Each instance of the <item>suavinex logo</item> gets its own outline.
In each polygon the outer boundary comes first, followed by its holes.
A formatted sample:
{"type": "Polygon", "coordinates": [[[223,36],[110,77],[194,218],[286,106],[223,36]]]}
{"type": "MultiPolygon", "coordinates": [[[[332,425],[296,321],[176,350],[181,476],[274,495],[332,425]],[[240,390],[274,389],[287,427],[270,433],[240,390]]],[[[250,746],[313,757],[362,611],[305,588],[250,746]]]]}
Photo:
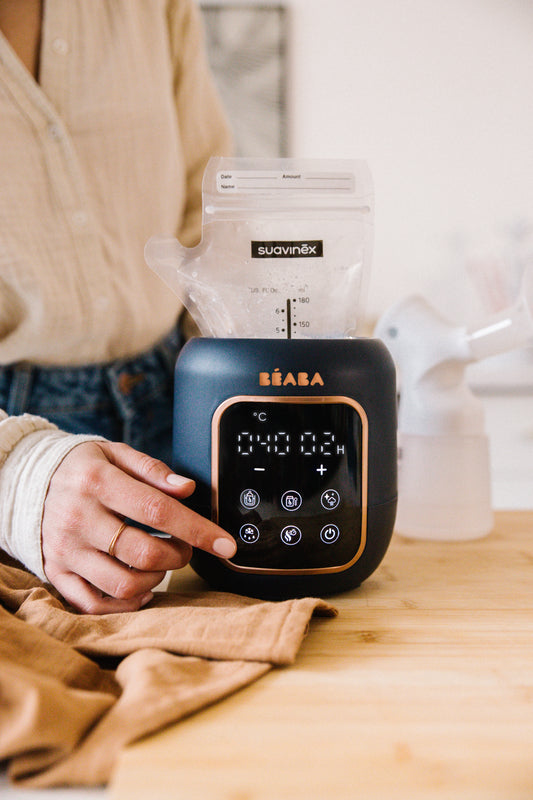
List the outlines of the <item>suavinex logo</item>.
{"type": "Polygon", "coordinates": [[[251,252],[252,258],[290,258],[313,257],[323,257],[323,240],[306,240],[304,241],[251,241],[251,252]]]}

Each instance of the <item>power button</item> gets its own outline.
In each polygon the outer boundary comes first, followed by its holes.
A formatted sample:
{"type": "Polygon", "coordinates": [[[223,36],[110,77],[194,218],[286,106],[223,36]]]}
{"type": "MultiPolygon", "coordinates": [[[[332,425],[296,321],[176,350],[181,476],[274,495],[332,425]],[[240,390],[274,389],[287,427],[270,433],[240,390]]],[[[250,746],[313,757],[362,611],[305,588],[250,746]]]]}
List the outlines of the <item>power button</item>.
{"type": "Polygon", "coordinates": [[[330,524],[323,527],[320,533],[320,538],[323,543],[327,544],[331,544],[335,542],[339,539],[340,535],[340,531],[338,527],[334,524],[330,524]]]}

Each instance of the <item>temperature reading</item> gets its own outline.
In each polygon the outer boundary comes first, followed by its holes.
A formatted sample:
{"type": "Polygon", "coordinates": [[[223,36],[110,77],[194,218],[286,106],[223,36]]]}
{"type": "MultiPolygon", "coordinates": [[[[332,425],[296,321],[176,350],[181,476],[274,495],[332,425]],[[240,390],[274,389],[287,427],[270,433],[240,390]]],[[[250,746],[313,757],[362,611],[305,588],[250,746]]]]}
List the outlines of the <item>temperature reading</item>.
{"type": "Polygon", "coordinates": [[[245,456],[250,456],[262,454],[268,454],[282,457],[292,454],[303,456],[337,456],[345,454],[345,445],[338,442],[334,432],[330,430],[323,430],[315,431],[307,430],[296,434],[281,430],[259,433],[248,431],[239,431],[236,435],[236,450],[238,455],[245,456]]]}

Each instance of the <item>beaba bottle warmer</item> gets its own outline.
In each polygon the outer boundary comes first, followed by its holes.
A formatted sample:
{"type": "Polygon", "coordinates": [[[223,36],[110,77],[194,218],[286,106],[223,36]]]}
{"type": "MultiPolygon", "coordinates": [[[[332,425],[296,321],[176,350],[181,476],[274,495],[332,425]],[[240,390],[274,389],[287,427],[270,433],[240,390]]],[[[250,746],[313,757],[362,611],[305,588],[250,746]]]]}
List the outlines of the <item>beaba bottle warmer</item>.
{"type": "Polygon", "coordinates": [[[203,178],[203,241],[193,249],[183,248],[176,239],[152,238],[146,246],[146,261],[184,301],[204,336],[190,340],[179,354],[175,371],[174,470],[197,481],[190,506],[231,533],[239,545],[235,556],[225,560],[195,549],[191,564],[214,588],[261,597],[278,598],[343,591],[357,586],[376,569],[388,548],[394,525],[397,495],[396,406],[395,367],[382,341],[355,336],[362,307],[372,239],[372,188],[365,162],[211,159],[203,178]]]}

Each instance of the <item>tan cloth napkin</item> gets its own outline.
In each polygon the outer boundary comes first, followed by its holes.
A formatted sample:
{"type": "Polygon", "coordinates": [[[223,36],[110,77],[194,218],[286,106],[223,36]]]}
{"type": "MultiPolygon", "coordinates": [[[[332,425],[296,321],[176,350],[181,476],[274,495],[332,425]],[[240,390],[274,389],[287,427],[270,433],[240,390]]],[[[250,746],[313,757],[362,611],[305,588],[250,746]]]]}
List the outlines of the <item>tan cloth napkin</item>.
{"type": "Polygon", "coordinates": [[[230,694],[266,673],[274,665],[292,664],[314,613],[334,617],[336,609],[319,599],[307,598],[274,603],[221,593],[160,594],[144,609],[131,613],[87,616],[71,612],[51,589],[22,569],[0,562],[0,760],[8,760],[11,780],[34,788],[63,785],[94,785],[108,782],[117,755],[124,746],[230,694]]]}

